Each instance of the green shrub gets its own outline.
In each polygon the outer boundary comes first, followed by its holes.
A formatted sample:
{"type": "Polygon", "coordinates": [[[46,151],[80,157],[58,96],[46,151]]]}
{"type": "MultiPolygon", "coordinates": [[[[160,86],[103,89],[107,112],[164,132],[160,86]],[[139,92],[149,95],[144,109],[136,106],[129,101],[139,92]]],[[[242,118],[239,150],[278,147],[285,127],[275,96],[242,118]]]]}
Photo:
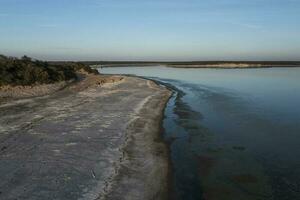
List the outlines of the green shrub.
{"type": "Polygon", "coordinates": [[[41,61],[35,61],[30,58],[25,56],[20,59],[12,57],[7,57],[0,54],[0,85],[24,85],[43,84],[47,84],[56,82],[61,81],[65,81],[78,78],[77,77],[75,72],[81,69],[89,73],[98,74],[98,71],[90,68],[90,67],[80,63],[69,63],[56,65],[41,61]]]}

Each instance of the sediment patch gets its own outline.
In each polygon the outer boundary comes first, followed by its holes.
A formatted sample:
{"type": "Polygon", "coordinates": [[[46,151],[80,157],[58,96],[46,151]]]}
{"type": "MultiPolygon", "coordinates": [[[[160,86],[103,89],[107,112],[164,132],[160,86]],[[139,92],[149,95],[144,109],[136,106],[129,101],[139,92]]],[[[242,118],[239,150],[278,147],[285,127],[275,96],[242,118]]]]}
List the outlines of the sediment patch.
{"type": "Polygon", "coordinates": [[[45,199],[163,199],[167,193],[166,189],[168,168],[167,149],[164,143],[160,139],[160,126],[164,107],[170,95],[170,91],[157,85],[150,81],[139,78],[119,76],[111,76],[83,75],[79,82],[73,83],[62,89],[44,96],[21,99],[10,98],[9,101],[2,101],[0,108],[0,176],[0,199],[28,199],[32,200],[45,199]]]}

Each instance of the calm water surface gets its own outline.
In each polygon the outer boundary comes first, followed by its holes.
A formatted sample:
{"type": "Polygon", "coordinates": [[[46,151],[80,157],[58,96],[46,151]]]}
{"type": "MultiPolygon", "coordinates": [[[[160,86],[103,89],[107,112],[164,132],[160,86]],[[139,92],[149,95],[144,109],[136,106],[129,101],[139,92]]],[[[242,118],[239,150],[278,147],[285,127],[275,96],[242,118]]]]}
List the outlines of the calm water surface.
{"type": "Polygon", "coordinates": [[[165,140],[170,143],[171,155],[173,167],[172,194],[171,199],[187,200],[192,199],[235,200],[262,199],[289,200],[300,199],[300,68],[235,69],[178,69],[159,66],[154,67],[125,67],[100,69],[101,73],[120,74],[133,74],[152,78],[173,87],[175,93],[169,102],[165,112],[166,117],[164,121],[165,135],[165,140]]]}

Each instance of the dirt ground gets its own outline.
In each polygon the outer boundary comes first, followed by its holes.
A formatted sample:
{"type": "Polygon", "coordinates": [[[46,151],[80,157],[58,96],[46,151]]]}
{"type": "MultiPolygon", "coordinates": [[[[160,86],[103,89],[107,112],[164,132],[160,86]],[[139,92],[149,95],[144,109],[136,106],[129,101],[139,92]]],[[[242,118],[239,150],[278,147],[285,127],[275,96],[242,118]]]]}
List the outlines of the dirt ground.
{"type": "Polygon", "coordinates": [[[166,146],[161,140],[160,124],[163,116],[163,109],[170,95],[170,91],[157,85],[151,81],[133,77],[109,76],[82,76],[80,81],[43,96],[18,99],[9,98],[1,101],[0,110],[0,199],[11,200],[16,199],[29,200],[78,199],[165,199],[167,194],[167,177],[168,171],[167,150],[166,146]]]}

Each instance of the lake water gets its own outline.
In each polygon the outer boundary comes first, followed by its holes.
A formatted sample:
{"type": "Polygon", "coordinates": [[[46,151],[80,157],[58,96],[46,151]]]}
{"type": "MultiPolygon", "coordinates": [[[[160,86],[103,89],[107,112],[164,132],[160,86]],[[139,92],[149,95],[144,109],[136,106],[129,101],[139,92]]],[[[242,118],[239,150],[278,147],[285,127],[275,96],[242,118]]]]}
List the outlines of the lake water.
{"type": "Polygon", "coordinates": [[[165,128],[164,138],[170,145],[172,165],[172,174],[171,199],[187,200],[192,199],[223,200],[266,200],[270,199],[279,200],[293,200],[300,199],[300,68],[233,69],[187,69],[169,68],[161,66],[151,67],[129,67],[107,68],[100,69],[101,73],[114,74],[132,74],[152,78],[174,88],[174,95],[170,100],[165,111],[164,130],[165,128]]]}

